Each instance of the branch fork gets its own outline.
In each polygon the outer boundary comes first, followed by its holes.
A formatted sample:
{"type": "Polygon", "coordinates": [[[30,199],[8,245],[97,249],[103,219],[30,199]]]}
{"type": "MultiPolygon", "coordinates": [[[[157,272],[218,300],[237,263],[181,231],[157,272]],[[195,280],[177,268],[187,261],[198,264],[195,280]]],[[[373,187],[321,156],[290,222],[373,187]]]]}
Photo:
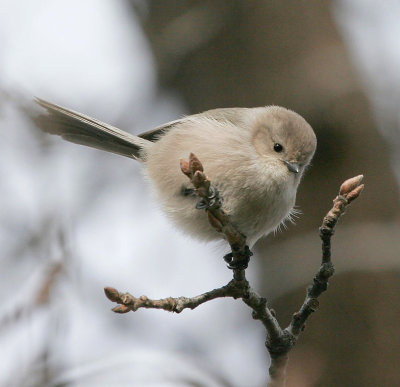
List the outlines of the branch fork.
{"type": "Polygon", "coordinates": [[[357,198],[364,188],[362,175],[348,179],[340,187],[338,196],[333,200],[333,206],[324,218],[319,230],[322,243],[322,256],[321,265],[314,278],[312,283],[307,289],[305,298],[300,308],[293,316],[290,323],[286,328],[282,328],[276,318],[274,311],[268,307],[267,300],[259,295],[250,285],[245,276],[245,269],[252,254],[246,243],[246,237],[236,229],[234,225],[230,222],[229,217],[221,208],[222,199],[205,174],[201,162],[192,152],[189,157],[189,161],[180,160],[181,171],[189,178],[201,200],[199,207],[206,209],[210,224],[223,235],[230,245],[232,252],[224,257],[233,271],[233,279],[226,285],[193,297],[170,297],[156,300],[150,299],[146,296],[135,297],[128,293],[122,293],[111,287],[104,288],[107,299],[118,304],[112,311],[122,314],[142,308],[157,309],[178,313],[186,309],[194,309],[204,303],[217,298],[226,297],[239,298],[252,309],[253,318],[261,321],[267,332],[265,344],[272,360],[269,369],[270,380],[268,386],[272,387],[285,386],[285,379],[288,353],[295,345],[299,336],[304,329],[306,322],[310,315],[318,309],[319,305],[318,297],[327,290],[329,278],[334,274],[334,266],[331,260],[331,238],[338,220],[345,212],[349,204],[357,198]]]}

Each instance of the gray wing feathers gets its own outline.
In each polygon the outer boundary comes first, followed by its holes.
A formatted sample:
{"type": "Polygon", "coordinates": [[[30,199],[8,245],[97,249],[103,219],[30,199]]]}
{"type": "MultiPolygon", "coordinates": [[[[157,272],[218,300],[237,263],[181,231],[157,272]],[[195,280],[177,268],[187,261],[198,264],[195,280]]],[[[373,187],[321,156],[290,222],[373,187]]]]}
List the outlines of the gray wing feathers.
{"type": "Polygon", "coordinates": [[[243,120],[243,111],[248,110],[247,108],[219,108],[206,111],[202,113],[196,114],[176,120],[167,123],[161,126],[155,128],[151,130],[138,135],[139,137],[153,142],[157,141],[160,137],[174,127],[180,124],[184,124],[188,119],[196,119],[196,117],[201,117],[210,118],[219,121],[228,121],[235,125],[240,125],[243,120]]]}
{"type": "Polygon", "coordinates": [[[95,119],[82,114],[37,98],[34,100],[40,105],[47,110],[48,114],[40,114],[34,118],[35,123],[43,130],[51,134],[56,134],[71,142],[92,147],[114,153],[135,159],[140,158],[140,151],[151,143],[145,139],[138,137],[95,119]]]}
{"type": "Polygon", "coordinates": [[[177,125],[184,122],[186,118],[182,118],[182,119],[175,120],[162,125],[138,135],[140,138],[153,142],[157,141],[161,136],[177,125]]]}

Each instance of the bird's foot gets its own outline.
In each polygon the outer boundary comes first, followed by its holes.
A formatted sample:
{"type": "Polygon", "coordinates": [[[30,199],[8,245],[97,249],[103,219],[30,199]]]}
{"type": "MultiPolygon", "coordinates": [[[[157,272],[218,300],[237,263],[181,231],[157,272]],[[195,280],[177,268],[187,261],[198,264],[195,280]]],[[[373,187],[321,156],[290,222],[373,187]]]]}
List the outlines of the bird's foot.
{"type": "Polygon", "coordinates": [[[227,264],[228,268],[233,270],[236,269],[243,270],[247,268],[250,260],[250,258],[253,254],[250,250],[248,246],[246,244],[244,253],[236,254],[235,258],[232,252],[227,254],[223,257],[225,261],[228,265],[227,264]]]}
{"type": "Polygon", "coordinates": [[[217,189],[213,187],[210,187],[209,190],[210,191],[209,195],[205,198],[201,198],[199,202],[196,205],[196,209],[206,209],[206,210],[211,208],[216,209],[220,208],[222,204],[222,201],[219,195],[219,193],[217,189]]]}

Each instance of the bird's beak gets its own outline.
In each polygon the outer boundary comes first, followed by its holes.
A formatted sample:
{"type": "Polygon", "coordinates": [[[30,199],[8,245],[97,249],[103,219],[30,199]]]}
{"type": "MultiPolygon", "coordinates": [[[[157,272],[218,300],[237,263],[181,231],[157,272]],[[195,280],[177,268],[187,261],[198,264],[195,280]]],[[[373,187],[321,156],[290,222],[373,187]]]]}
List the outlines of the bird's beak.
{"type": "Polygon", "coordinates": [[[291,162],[284,160],[284,162],[286,165],[289,171],[298,174],[300,170],[300,165],[297,163],[291,162]]]}

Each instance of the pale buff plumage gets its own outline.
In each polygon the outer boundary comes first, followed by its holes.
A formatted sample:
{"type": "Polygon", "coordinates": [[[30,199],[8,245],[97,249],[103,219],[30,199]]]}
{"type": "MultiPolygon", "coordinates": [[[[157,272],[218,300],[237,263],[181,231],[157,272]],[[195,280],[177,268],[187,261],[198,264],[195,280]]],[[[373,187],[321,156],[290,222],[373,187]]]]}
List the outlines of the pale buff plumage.
{"type": "Polygon", "coordinates": [[[301,116],[287,109],[275,106],[255,108],[216,109],[171,122],[138,136],[134,136],[97,120],[41,100],[37,100],[50,114],[37,117],[38,125],[47,132],[60,135],[70,141],[117,153],[141,161],[158,199],[167,215],[184,232],[202,239],[210,240],[222,237],[209,224],[205,213],[194,208],[199,198],[184,189],[190,187],[188,180],[180,171],[179,160],[185,158],[192,152],[200,159],[209,178],[219,191],[223,201],[222,207],[230,216],[232,221],[241,232],[247,236],[250,248],[260,238],[275,229],[290,215],[295,203],[297,188],[305,168],[309,163],[315,151],[316,139],[313,130],[301,116]],[[281,144],[284,149],[280,152],[274,151],[274,144],[281,144]]]}

